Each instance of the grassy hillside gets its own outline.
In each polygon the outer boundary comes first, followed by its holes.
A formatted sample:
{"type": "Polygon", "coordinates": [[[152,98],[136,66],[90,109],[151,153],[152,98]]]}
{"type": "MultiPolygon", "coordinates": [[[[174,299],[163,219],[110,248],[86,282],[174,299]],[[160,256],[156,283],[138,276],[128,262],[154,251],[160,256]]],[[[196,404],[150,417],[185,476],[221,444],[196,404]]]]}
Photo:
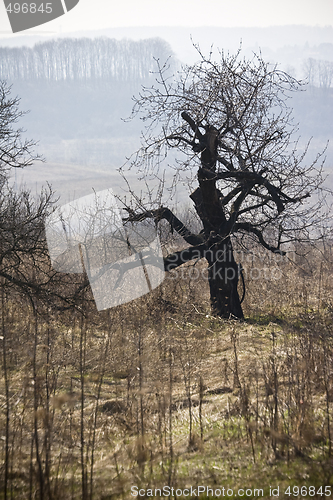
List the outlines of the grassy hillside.
{"type": "Polygon", "coordinates": [[[131,499],[140,491],[140,498],[149,498],[159,489],[164,497],[186,498],[192,485],[192,498],[217,498],[224,495],[230,498],[275,498],[288,498],[288,490],[293,498],[324,498],[326,486],[333,486],[332,459],[332,406],[333,400],[332,313],[333,308],[332,255],[329,245],[319,250],[307,249],[306,259],[290,252],[287,259],[266,259],[257,253],[242,255],[246,284],[245,321],[220,320],[211,316],[203,262],[172,274],[150,295],[113,309],[97,313],[88,291],[79,299],[75,309],[59,310],[36,299],[32,302],[14,292],[3,281],[1,291],[1,368],[0,377],[1,498],[90,499],[131,499]]]}

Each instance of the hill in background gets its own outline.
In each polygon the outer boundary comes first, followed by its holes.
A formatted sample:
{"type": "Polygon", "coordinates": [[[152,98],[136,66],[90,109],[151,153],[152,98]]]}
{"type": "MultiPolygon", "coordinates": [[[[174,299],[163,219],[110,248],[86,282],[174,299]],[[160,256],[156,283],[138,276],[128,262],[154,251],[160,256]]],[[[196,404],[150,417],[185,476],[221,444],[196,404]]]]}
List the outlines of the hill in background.
{"type": "MultiPolygon", "coordinates": [[[[0,78],[13,85],[12,92],[21,97],[21,109],[31,111],[21,119],[21,124],[27,131],[27,136],[39,141],[39,152],[45,156],[47,163],[32,168],[22,176],[17,173],[16,183],[24,182],[37,189],[47,181],[64,191],[64,179],[72,197],[76,185],[90,185],[89,179],[95,179],[95,189],[108,183],[111,175],[113,184],[117,176],[117,170],[138,147],[143,123],[138,120],[129,122],[123,120],[130,115],[133,95],[138,95],[142,85],[149,86],[155,82],[156,59],[163,64],[169,57],[170,75],[176,72],[182,62],[193,62],[198,55],[191,42],[189,31],[181,28],[162,28],[158,30],[161,38],[138,39],[144,34],[141,28],[84,33],[85,38],[75,38],[39,39],[39,43],[32,45],[30,37],[13,37],[17,44],[24,41],[28,45],[11,47],[3,38],[0,44],[0,78]],[[134,39],[119,38],[127,34],[134,39]]],[[[333,135],[332,117],[333,105],[333,32],[331,28],[277,27],[272,29],[193,28],[191,34],[194,42],[198,42],[206,53],[209,49],[208,40],[225,49],[237,50],[241,39],[245,57],[250,57],[253,50],[261,50],[267,60],[280,63],[280,67],[297,76],[309,80],[308,89],[295,95],[290,103],[294,109],[295,122],[299,122],[302,143],[313,137],[310,153],[313,157],[333,135]]],[[[329,146],[328,152],[327,169],[332,172],[333,154],[329,146]]],[[[147,29],[144,36],[153,36],[157,31],[153,28],[147,29]]]]}

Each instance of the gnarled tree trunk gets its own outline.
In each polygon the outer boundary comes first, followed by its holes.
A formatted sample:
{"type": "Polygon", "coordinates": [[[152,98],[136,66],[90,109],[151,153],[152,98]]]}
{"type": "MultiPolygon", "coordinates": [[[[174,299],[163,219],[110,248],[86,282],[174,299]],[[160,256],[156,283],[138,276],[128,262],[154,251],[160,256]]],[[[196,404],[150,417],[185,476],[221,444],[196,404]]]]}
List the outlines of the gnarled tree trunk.
{"type": "MultiPolygon", "coordinates": [[[[191,195],[196,210],[203,224],[206,247],[204,254],[209,265],[208,274],[212,312],[224,318],[234,317],[242,319],[243,313],[238,292],[239,268],[234,258],[232,243],[230,237],[230,227],[225,215],[222,203],[222,194],[217,187],[214,175],[216,169],[217,147],[217,129],[207,126],[205,134],[199,134],[196,127],[196,134],[199,140],[194,146],[195,151],[201,150],[201,167],[198,172],[199,187],[191,195]]],[[[183,118],[189,120],[189,116],[185,114],[183,118]]]]}

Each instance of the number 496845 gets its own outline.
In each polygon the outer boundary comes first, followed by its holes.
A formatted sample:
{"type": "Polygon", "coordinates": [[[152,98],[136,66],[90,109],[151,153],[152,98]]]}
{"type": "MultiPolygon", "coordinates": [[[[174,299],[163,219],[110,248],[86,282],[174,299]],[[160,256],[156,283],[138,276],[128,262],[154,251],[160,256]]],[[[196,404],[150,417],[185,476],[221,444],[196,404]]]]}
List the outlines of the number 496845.
{"type": "Polygon", "coordinates": [[[325,497],[331,496],[332,492],[331,490],[331,486],[321,486],[316,488],[315,486],[300,486],[302,487],[294,486],[293,487],[289,486],[285,491],[284,494],[289,496],[293,496],[297,497],[300,496],[304,497],[309,496],[311,497],[316,495],[317,496],[327,496],[325,497]]]}
{"type": "Polygon", "coordinates": [[[16,2],[17,3],[9,3],[6,9],[8,13],[32,13],[30,14],[39,13],[46,13],[48,14],[52,13],[52,4],[51,2],[43,3],[26,3],[20,4],[16,2]]]}

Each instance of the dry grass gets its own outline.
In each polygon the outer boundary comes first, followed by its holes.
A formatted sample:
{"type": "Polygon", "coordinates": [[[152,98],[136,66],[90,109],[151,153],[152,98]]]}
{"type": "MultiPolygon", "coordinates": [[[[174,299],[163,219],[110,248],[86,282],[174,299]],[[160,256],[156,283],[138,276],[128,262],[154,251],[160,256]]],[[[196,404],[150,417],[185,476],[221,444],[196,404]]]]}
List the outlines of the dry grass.
{"type": "MultiPolygon", "coordinates": [[[[243,260],[247,285],[247,294],[244,306],[246,322],[220,320],[210,315],[207,284],[200,278],[192,280],[194,269],[168,280],[150,295],[134,302],[98,314],[90,309],[84,317],[76,312],[57,313],[40,307],[35,315],[23,298],[3,293],[2,310],[0,401],[1,489],[0,498],[27,499],[130,499],[133,485],[146,489],[167,486],[178,488],[201,485],[232,488],[237,499],[237,488],[264,488],[264,498],[270,498],[269,487],[280,486],[281,491],[289,485],[320,487],[333,484],[332,425],[333,382],[332,329],[333,292],[330,251],[309,251],[306,258],[266,263],[257,257],[243,260]],[[256,280],[250,269],[280,269],[261,280],[256,280]]],[[[316,493],[305,498],[323,498],[316,493]]]]}

